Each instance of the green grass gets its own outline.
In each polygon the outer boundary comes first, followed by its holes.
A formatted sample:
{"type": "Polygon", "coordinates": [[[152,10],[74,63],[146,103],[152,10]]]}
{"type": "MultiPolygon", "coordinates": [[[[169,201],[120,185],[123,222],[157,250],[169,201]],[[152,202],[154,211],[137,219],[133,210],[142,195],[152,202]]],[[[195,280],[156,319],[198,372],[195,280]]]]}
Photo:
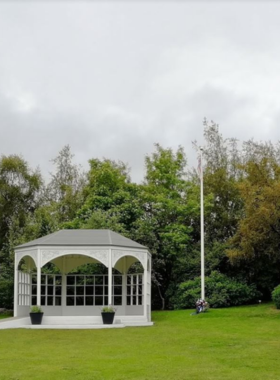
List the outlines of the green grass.
{"type": "Polygon", "coordinates": [[[190,316],[190,311],[155,312],[152,316],[156,326],[150,327],[101,330],[0,330],[0,380],[35,380],[39,379],[56,380],[128,380],[132,379],[143,380],[168,379],[172,380],[235,379],[239,380],[280,379],[280,312],[270,304],[255,306],[211,310],[207,313],[196,316],[190,316]]]}

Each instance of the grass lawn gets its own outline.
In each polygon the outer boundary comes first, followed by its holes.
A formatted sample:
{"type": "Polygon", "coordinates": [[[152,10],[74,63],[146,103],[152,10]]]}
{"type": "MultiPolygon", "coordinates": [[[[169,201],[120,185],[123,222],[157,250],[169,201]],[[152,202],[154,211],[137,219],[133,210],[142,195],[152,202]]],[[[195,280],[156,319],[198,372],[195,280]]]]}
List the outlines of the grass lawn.
{"type": "Polygon", "coordinates": [[[207,313],[196,316],[190,316],[190,311],[155,312],[152,316],[156,326],[150,327],[104,330],[0,330],[0,380],[35,380],[39,379],[56,380],[104,380],[127,380],[131,379],[144,380],[167,379],[173,380],[234,379],[239,380],[246,379],[255,380],[259,379],[280,380],[280,312],[270,304],[254,306],[211,310],[207,313]]]}

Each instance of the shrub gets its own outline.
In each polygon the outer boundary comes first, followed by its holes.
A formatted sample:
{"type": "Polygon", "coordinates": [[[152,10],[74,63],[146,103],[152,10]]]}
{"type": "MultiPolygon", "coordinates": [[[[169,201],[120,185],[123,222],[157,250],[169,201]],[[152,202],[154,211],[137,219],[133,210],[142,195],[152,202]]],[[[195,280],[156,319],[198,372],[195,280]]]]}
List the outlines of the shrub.
{"type": "Polygon", "coordinates": [[[104,313],[113,313],[117,310],[116,309],[110,306],[105,306],[100,310],[104,313]]]}
{"type": "Polygon", "coordinates": [[[272,299],[275,304],[277,309],[280,309],[280,285],[279,285],[273,290],[272,295],[272,299]]]}
{"type": "Polygon", "coordinates": [[[41,313],[43,312],[41,306],[37,305],[33,306],[30,307],[30,312],[33,313],[41,313]]]}
{"type": "MultiPolygon", "coordinates": [[[[205,287],[206,299],[211,307],[217,308],[218,307],[223,307],[234,306],[252,303],[260,297],[260,293],[256,289],[255,285],[248,285],[245,283],[239,282],[216,271],[213,271],[211,275],[205,278],[205,287]]],[[[188,282],[181,283],[176,294],[172,299],[174,308],[194,308],[196,300],[200,298],[201,286],[200,277],[188,282]]]]}
{"type": "Polygon", "coordinates": [[[11,310],[13,309],[13,300],[14,286],[13,281],[12,281],[5,279],[0,279],[0,308],[3,308],[11,310]]]}

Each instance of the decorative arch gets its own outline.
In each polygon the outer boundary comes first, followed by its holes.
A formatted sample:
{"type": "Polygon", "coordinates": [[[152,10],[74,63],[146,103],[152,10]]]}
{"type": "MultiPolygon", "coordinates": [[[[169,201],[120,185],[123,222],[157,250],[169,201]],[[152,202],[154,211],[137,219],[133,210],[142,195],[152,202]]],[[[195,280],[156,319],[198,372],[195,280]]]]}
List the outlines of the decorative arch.
{"type": "Polygon", "coordinates": [[[145,262],[146,252],[136,251],[131,251],[133,252],[121,250],[112,250],[112,267],[115,267],[116,263],[122,258],[126,256],[130,256],[136,258],[142,265],[145,270],[146,267],[145,262]]]}
{"type": "Polygon", "coordinates": [[[41,250],[41,267],[42,267],[49,262],[53,260],[63,256],[76,255],[80,255],[84,256],[89,257],[98,261],[107,267],[108,267],[109,261],[109,250],[74,250],[70,249],[72,250],[41,250]]]}
{"type": "Polygon", "coordinates": [[[31,251],[17,252],[15,255],[15,266],[17,269],[20,262],[20,261],[26,257],[28,257],[32,259],[36,267],[38,266],[37,251],[38,250],[33,250],[35,251],[31,251]]]}

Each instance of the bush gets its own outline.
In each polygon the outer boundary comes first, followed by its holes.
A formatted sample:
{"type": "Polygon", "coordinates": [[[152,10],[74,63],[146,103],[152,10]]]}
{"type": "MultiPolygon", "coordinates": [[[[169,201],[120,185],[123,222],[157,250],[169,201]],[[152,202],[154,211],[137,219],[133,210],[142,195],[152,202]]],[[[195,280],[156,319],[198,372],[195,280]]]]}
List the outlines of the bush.
{"type": "Polygon", "coordinates": [[[272,295],[272,299],[275,304],[277,309],[280,309],[280,285],[279,285],[273,290],[272,295]]]}
{"type": "MultiPolygon", "coordinates": [[[[241,305],[255,302],[260,297],[260,293],[256,289],[255,285],[248,285],[230,278],[216,271],[213,271],[210,276],[205,278],[205,287],[206,299],[211,307],[217,308],[218,307],[224,307],[241,305]]],[[[201,286],[200,276],[194,280],[185,282],[180,285],[178,290],[172,300],[174,308],[180,309],[181,308],[194,308],[196,300],[200,298],[201,286]]]]}
{"type": "Polygon", "coordinates": [[[30,312],[33,313],[41,313],[43,312],[41,306],[37,305],[33,306],[30,307],[30,312]]]}
{"type": "Polygon", "coordinates": [[[13,300],[14,286],[13,281],[8,280],[4,279],[0,279],[0,308],[3,308],[12,310],[13,308],[13,300]]]}

